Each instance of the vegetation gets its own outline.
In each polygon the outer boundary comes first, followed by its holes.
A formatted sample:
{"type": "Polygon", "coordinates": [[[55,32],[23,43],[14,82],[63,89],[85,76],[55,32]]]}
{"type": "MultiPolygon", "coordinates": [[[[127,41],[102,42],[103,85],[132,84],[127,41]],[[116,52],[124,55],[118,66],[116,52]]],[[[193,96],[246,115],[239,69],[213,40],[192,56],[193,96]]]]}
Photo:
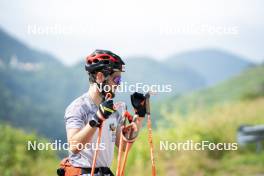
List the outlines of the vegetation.
{"type": "MultiPolygon", "coordinates": [[[[205,175],[212,176],[235,176],[233,175],[242,176],[264,174],[264,150],[260,153],[256,153],[254,144],[247,146],[238,146],[238,150],[232,151],[222,151],[216,150],[212,151],[208,150],[202,151],[196,151],[160,150],[160,141],[169,141],[169,143],[185,142],[191,140],[194,142],[198,142],[207,141],[215,143],[236,143],[236,131],[241,124],[263,124],[264,120],[263,116],[264,112],[264,98],[259,98],[250,101],[246,101],[222,106],[217,106],[208,111],[202,111],[198,110],[189,114],[187,118],[182,118],[180,114],[173,114],[169,116],[170,123],[175,124],[175,128],[164,129],[164,128],[156,130],[153,135],[155,144],[156,165],[158,171],[158,175],[163,175],[186,176],[197,175],[201,176],[205,175]]],[[[133,173],[133,175],[150,175],[151,171],[151,165],[147,134],[147,130],[143,130],[134,145],[129,156],[127,171],[127,173],[133,173]]]]}
{"type": "Polygon", "coordinates": [[[27,134],[21,130],[18,130],[7,125],[0,125],[0,132],[1,130],[0,137],[0,172],[2,176],[23,176],[36,175],[40,176],[55,175],[56,169],[58,166],[59,160],[57,157],[56,152],[49,150],[39,151],[41,150],[28,150],[27,145],[28,141],[47,142],[47,140],[38,136],[34,134],[27,134]]]}

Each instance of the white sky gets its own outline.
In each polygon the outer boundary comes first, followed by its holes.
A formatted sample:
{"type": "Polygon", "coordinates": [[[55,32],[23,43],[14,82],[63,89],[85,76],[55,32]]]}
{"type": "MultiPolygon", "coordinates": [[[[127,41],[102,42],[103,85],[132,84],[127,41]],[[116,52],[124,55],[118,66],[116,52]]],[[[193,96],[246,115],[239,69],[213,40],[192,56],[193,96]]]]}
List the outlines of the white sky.
{"type": "Polygon", "coordinates": [[[259,62],[264,60],[263,46],[264,44],[264,1],[258,0],[181,0],[135,0],[131,1],[119,0],[98,0],[94,1],[82,0],[0,0],[0,26],[10,33],[14,35],[34,48],[45,50],[53,54],[59,58],[65,63],[70,64],[78,61],[82,57],[88,54],[97,48],[112,50],[118,54],[125,57],[142,55],[154,57],[156,59],[163,59],[171,55],[185,51],[202,48],[218,48],[227,50],[241,55],[247,57],[253,61],[259,62]],[[48,34],[40,33],[34,34],[34,26],[41,30],[45,29],[48,34]],[[220,33],[215,32],[210,30],[220,30],[220,33]]]}

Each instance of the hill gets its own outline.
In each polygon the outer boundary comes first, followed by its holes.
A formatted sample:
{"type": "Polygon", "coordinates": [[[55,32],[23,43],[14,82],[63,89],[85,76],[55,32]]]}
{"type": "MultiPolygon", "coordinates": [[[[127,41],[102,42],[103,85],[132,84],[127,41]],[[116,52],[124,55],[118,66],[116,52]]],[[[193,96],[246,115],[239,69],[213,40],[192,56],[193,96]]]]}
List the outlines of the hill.
{"type": "Polygon", "coordinates": [[[190,51],[174,55],[166,59],[165,61],[170,67],[174,68],[181,67],[182,65],[190,68],[204,77],[208,85],[213,85],[236,75],[237,75],[246,68],[253,65],[248,59],[232,53],[223,50],[217,49],[202,49],[198,50],[190,51]]]}
{"type": "Polygon", "coordinates": [[[179,113],[185,115],[195,110],[210,108],[220,104],[231,104],[243,100],[252,99],[264,96],[264,66],[259,66],[253,67],[245,71],[239,75],[216,86],[198,91],[188,94],[176,97],[175,96],[165,102],[161,103],[163,115],[165,115],[168,113],[179,113]]]}

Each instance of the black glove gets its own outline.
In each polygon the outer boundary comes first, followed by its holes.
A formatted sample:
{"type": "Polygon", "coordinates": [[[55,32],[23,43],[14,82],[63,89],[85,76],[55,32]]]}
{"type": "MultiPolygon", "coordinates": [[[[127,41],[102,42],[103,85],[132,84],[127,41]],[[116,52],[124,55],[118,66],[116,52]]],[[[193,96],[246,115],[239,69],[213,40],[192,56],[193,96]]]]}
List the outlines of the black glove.
{"type": "Polygon", "coordinates": [[[131,100],[132,106],[133,106],[135,110],[135,114],[139,115],[139,117],[145,117],[146,111],[146,98],[143,94],[136,92],[131,95],[131,100]]]}
{"type": "Polygon", "coordinates": [[[114,108],[113,100],[111,99],[112,100],[107,100],[103,102],[99,105],[98,110],[94,117],[89,121],[89,125],[92,127],[100,127],[102,122],[107,119],[108,119],[110,115],[116,111],[114,108]]]}

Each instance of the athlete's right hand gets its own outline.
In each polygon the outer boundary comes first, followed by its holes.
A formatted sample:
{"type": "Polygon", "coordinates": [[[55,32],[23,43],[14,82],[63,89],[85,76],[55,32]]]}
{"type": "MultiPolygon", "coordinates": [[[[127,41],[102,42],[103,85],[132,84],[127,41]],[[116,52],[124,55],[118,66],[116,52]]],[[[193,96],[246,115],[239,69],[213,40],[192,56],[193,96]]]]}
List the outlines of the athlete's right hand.
{"type": "Polygon", "coordinates": [[[89,125],[92,127],[100,127],[103,121],[109,118],[110,115],[116,111],[114,108],[113,100],[111,99],[109,100],[107,100],[103,102],[99,105],[98,109],[94,117],[89,121],[89,125]]]}
{"type": "Polygon", "coordinates": [[[111,114],[115,112],[113,101],[112,99],[108,100],[107,100],[103,102],[100,104],[98,109],[97,114],[100,120],[104,121],[104,120],[108,119],[111,114]]]}

